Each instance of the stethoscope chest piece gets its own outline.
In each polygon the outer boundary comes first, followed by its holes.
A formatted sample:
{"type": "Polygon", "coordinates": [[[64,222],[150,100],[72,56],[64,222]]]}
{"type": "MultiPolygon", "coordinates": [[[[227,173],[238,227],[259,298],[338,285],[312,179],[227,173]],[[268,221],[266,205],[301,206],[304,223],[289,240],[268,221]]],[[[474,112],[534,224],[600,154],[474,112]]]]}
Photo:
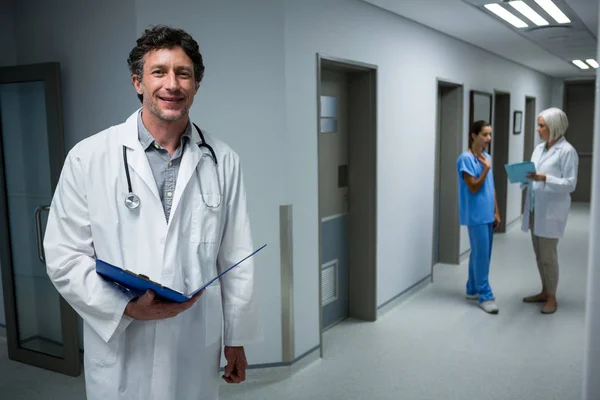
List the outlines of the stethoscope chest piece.
{"type": "MultiPolygon", "coordinates": [[[[131,210],[135,210],[139,208],[141,202],[140,197],[133,192],[131,182],[127,158],[127,149],[125,145],[122,146],[123,154],[123,160],[127,183],[128,193],[124,199],[124,203],[127,209],[131,210]]],[[[194,125],[197,130],[200,137],[200,142],[198,145],[200,148],[205,147],[209,152],[214,164],[214,168],[217,184],[220,190],[217,166],[218,167],[216,155],[212,147],[208,144],[206,142],[200,129],[194,123],[194,125]]],[[[217,196],[217,200],[214,204],[211,202],[207,202],[204,194],[201,189],[202,195],[202,199],[207,206],[211,208],[218,208],[221,204],[221,193],[217,196]]]]}
{"type": "Polygon", "coordinates": [[[136,194],[129,192],[125,198],[125,205],[128,209],[132,210],[137,209],[140,205],[140,198],[136,194]]]}

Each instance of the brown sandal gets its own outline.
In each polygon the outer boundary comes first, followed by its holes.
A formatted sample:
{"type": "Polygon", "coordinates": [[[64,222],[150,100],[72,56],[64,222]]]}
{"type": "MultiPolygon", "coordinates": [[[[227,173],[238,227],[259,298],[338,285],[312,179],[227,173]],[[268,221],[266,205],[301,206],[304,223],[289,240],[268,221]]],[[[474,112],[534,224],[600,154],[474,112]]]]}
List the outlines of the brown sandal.
{"type": "Polygon", "coordinates": [[[547,303],[542,307],[541,312],[543,314],[553,314],[557,309],[557,305],[556,303],[553,305],[552,306],[547,303]]]}
{"type": "Polygon", "coordinates": [[[545,303],[547,299],[546,296],[542,296],[538,294],[538,295],[529,296],[524,298],[523,297],[523,302],[528,303],[545,303]]]}

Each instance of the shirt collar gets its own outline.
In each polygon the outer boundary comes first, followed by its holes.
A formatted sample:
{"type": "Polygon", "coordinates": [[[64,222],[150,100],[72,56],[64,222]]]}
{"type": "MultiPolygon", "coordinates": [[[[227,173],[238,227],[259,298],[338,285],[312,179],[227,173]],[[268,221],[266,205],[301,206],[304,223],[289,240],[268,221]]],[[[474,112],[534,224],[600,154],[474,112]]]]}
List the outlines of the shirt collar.
{"type": "MultiPolygon", "coordinates": [[[[145,127],[142,121],[142,110],[140,110],[138,114],[137,122],[138,130],[138,139],[141,144],[143,149],[146,150],[155,143],[155,139],[145,127]]],[[[187,141],[192,141],[192,135],[191,122],[188,121],[186,128],[181,138],[181,144],[187,141]]]]}

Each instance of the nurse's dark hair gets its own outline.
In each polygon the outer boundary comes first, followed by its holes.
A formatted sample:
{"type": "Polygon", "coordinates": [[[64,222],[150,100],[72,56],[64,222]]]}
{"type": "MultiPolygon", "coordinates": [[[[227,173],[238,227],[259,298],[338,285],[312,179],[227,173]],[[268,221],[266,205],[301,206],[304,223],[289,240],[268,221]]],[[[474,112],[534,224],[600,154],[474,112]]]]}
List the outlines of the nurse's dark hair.
{"type": "MultiPolygon", "coordinates": [[[[136,40],[136,45],[130,52],[127,62],[132,76],[136,75],[141,79],[143,75],[143,70],[146,54],[151,51],[161,49],[171,49],[177,47],[181,47],[194,64],[194,76],[196,83],[200,83],[204,75],[205,69],[202,56],[200,52],[198,43],[184,30],[177,29],[162,25],[158,25],[146,29],[142,35],[136,40]]],[[[139,101],[143,101],[143,96],[138,94],[139,101]]]]}
{"type": "Polygon", "coordinates": [[[483,120],[479,120],[472,123],[469,133],[469,149],[471,149],[474,140],[472,134],[479,135],[483,129],[484,128],[492,125],[486,121],[483,120]]]}

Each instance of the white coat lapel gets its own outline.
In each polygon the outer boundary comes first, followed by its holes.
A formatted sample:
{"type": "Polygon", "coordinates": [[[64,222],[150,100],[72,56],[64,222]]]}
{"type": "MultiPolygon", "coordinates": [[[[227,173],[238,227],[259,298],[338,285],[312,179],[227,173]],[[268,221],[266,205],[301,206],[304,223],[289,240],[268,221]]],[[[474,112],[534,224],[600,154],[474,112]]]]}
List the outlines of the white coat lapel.
{"type": "Polygon", "coordinates": [[[169,223],[173,220],[173,216],[176,212],[184,191],[190,180],[194,175],[198,164],[202,156],[202,150],[197,146],[200,142],[200,138],[196,130],[192,128],[191,140],[186,145],[183,152],[180,168],[177,178],[171,213],[170,214],[169,223]]]}
{"type": "MultiPolygon", "coordinates": [[[[128,118],[124,125],[123,140],[123,144],[128,148],[127,152],[128,164],[131,168],[144,182],[155,197],[160,201],[156,182],[153,175],[144,149],[139,141],[138,134],[137,118],[139,110],[138,110],[128,118]]],[[[131,189],[135,192],[135,188],[131,189]]]]}
{"type": "Polygon", "coordinates": [[[549,160],[552,156],[562,145],[565,139],[563,138],[562,138],[552,146],[549,150],[545,151],[544,152],[544,148],[542,148],[542,153],[540,157],[539,165],[543,164],[545,161],[549,160]]]}

